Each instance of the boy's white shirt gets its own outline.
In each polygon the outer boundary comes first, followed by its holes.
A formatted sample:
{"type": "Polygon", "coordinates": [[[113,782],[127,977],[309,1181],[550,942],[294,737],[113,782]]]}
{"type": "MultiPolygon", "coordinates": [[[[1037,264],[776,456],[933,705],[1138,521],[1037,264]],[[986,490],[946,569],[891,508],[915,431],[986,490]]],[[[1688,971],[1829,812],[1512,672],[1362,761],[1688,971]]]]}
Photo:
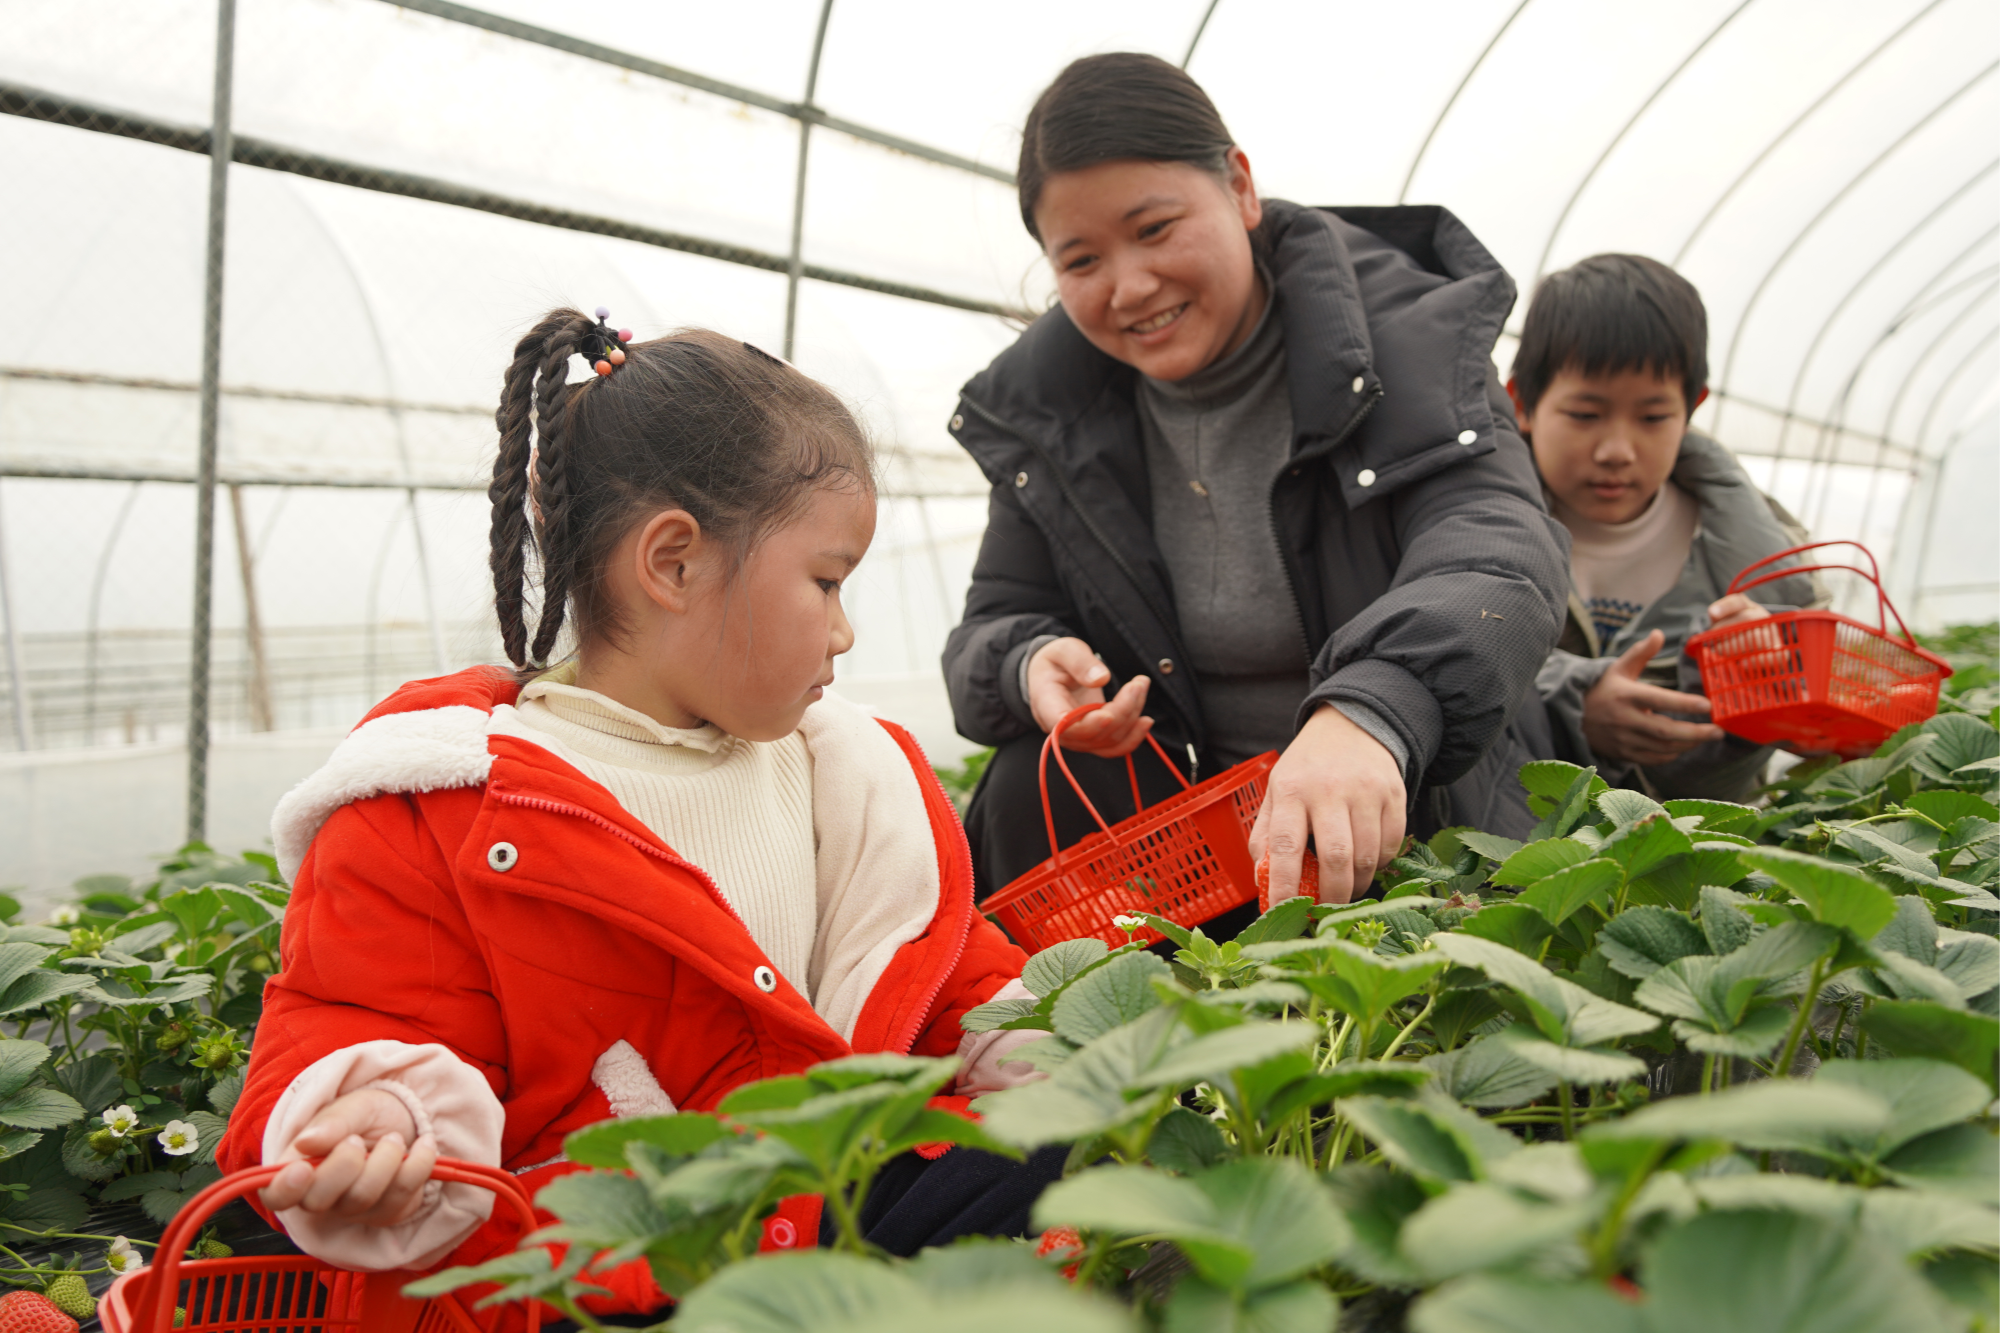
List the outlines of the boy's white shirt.
{"type": "MultiPolygon", "coordinates": [[[[815,1009],[845,1038],[850,1038],[867,998],[898,949],[921,934],[935,915],[941,890],[933,834],[916,775],[897,742],[862,709],[830,692],[806,711],[800,727],[812,755],[818,920],[811,965],[815,1009]]],[[[557,739],[522,723],[516,709],[455,706],[375,718],[348,735],[323,767],[287,794],[273,813],[273,835],[281,870],[294,877],[317,830],[343,805],[386,793],[417,793],[484,784],[491,767],[489,736],[505,735],[533,743],[574,765],[557,739]]],[[[443,1155],[497,1165],[504,1113],[483,1075],[440,1046],[377,1040],[323,1057],[294,1080],[267,1121],[261,1159],[268,1164],[297,1158],[290,1144],[320,1110],[339,1096],[375,1084],[422,1107],[435,1128],[443,1155]]],[[[471,1186],[432,1187],[416,1217],[395,1228],[369,1227],[290,1209],[278,1214],[301,1248],[325,1261],[364,1271],[426,1266],[442,1258],[490,1214],[490,1195],[471,1186]]],[[[591,1073],[616,1117],[671,1113],[674,1107],[637,1051],[622,1039],[600,1056],[591,1073]]],[[[1038,1076],[1029,1065],[1005,1057],[1039,1032],[969,1034],[960,1045],[959,1093],[979,1096],[1038,1076]]],[[[1014,981],[995,998],[1029,994],[1014,981]]]]}

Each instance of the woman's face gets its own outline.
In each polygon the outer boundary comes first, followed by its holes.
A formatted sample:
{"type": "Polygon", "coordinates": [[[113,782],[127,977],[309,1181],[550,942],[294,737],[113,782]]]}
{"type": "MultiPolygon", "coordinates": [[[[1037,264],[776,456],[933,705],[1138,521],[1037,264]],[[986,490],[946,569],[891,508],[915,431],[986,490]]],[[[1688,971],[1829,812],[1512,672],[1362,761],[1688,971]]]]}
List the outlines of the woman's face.
{"type": "Polygon", "coordinates": [[[1228,181],[1190,164],[1132,160],[1113,161],[1049,176],[1036,203],[1035,220],[1057,278],[1060,300],[1068,315],[1095,347],[1157,380],[1178,381],[1212,364],[1240,346],[1261,318],[1266,298],[1252,256],[1249,233],[1263,217],[1246,156],[1239,148],[1230,152],[1228,181]]]}

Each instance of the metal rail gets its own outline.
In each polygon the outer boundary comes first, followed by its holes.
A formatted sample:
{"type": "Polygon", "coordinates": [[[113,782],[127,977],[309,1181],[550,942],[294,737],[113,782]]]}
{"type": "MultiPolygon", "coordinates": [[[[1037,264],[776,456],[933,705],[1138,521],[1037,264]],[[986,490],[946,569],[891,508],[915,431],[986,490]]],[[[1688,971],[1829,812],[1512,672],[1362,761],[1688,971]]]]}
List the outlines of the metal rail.
{"type": "MultiPolygon", "coordinates": [[[[436,178],[348,161],[241,134],[231,140],[233,162],[367,190],[453,206],[567,230],[607,236],[781,274],[790,272],[789,257],[725,242],[525,200],[436,178]]],[[[211,150],[208,130],[96,105],[24,85],[0,81],[0,112],[204,154],[211,150]]],[[[801,268],[806,278],[926,303],[1015,319],[1033,319],[1032,313],[1004,305],[808,263],[801,268]]]]}
{"type": "Polygon", "coordinates": [[[789,102],[748,88],[705,76],[657,61],[445,0],[383,0],[392,5],[666,81],[816,125],[929,162],[984,177],[1012,187],[1016,182],[1012,172],[830,115],[812,103],[810,90],[804,102],[789,102]]]}

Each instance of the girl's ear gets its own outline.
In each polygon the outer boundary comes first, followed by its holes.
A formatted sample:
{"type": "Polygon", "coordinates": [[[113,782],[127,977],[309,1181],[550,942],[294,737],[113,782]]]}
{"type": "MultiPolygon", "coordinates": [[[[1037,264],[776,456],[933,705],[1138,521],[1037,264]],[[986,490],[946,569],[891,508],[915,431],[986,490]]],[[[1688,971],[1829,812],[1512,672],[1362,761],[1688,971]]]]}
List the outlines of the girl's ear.
{"type": "Polygon", "coordinates": [[[641,593],[670,613],[687,610],[693,590],[695,566],[702,562],[711,543],[705,541],[698,521],[685,510],[675,509],[654,514],[640,529],[633,552],[633,567],[641,593]]]}

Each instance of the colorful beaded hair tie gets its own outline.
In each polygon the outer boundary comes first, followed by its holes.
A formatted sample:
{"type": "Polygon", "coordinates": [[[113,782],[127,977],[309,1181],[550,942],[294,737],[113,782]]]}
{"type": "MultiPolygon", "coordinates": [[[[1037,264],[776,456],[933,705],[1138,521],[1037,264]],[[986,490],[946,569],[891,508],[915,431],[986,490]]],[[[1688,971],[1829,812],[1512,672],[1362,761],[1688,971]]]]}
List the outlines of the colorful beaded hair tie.
{"type": "Polygon", "coordinates": [[[596,309],[597,324],[586,330],[579,342],[579,352],[601,377],[610,375],[615,367],[624,364],[627,358],[626,347],[634,336],[630,329],[611,329],[607,322],[609,313],[608,308],[601,306],[596,309]]]}

